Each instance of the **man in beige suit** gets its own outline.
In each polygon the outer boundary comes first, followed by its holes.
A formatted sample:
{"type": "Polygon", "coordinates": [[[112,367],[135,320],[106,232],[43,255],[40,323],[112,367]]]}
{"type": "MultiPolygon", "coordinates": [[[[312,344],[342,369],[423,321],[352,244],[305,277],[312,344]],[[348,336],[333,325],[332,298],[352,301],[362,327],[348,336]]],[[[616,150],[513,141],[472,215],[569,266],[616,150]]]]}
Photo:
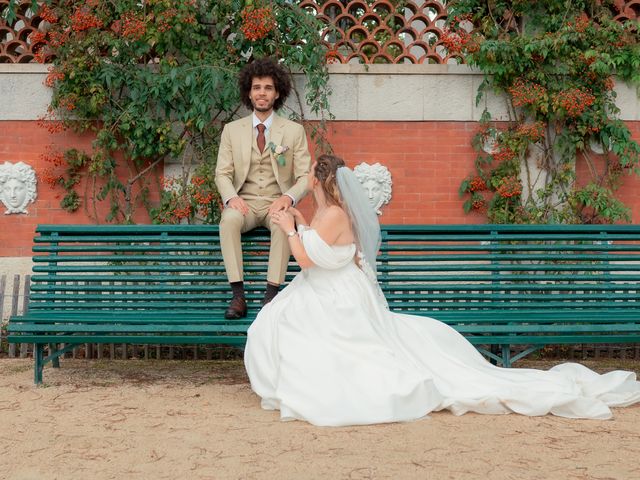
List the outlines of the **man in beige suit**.
{"type": "Polygon", "coordinates": [[[243,261],[241,247],[241,234],[259,226],[266,226],[271,232],[271,240],[266,292],[263,301],[264,305],[274,298],[285,276],[290,254],[287,236],[296,232],[283,233],[275,223],[272,228],[271,215],[295,205],[307,192],[306,175],[310,169],[311,159],[308,149],[306,133],[301,125],[278,116],[273,112],[283,105],[291,89],[289,77],[285,70],[274,61],[268,58],[256,60],[240,71],[239,82],[241,98],[244,104],[254,110],[251,115],[227,124],[222,133],[216,168],[215,182],[225,207],[220,222],[221,249],[227,274],[234,295],[225,314],[225,318],[243,318],[247,313],[243,279],[243,261]]]}

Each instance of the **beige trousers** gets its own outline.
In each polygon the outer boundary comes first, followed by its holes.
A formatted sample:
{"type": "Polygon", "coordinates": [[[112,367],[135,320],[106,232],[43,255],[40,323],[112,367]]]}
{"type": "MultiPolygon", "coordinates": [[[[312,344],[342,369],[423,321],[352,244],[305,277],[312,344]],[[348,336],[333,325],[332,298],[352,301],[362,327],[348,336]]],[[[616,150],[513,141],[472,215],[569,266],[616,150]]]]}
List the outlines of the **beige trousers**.
{"type": "Polygon", "coordinates": [[[244,216],[238,210],[227,208],[223,210],[220,223],[220,237],[222,254],[229,283],[243,281],[243,256],[241,248],[241,233],[249,231],[259,226],[264,226],[270,230],[271,236],[267,281],[278,285],[284,282],[290,255],[290,250],[286,235],[277,225],[271,223],[271,219],[267,214],[271,201],[248,202],[250,211],[244,216]]]}

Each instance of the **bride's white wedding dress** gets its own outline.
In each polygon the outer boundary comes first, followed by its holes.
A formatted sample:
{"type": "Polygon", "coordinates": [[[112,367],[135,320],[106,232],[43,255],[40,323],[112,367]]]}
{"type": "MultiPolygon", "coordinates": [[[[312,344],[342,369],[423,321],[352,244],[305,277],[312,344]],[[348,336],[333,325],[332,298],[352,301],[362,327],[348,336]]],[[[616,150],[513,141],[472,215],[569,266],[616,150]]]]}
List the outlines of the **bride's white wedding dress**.
{"type": "Polygon", "coordinates": [[[608,407],[627,406],[640,400],[640,383],[633,372],[617,371],[600,375],[581,365],[573,363],[560,364],[548,371],[499,368],[486,361],[476,349],[452,328],[434,319],[389,312],[377,288],[354,262],[355,245],[328,246],[313,229],[302,229],[301,234],[305,250],[316,266],[302,271],[274,300],[263,308],[249,329],[245,355],[245,364],[253,389],[262,399],[262,408],[280,410],[282,420],[299,419],[321,426],[338,426],[415,420],[433,411],[447,409],[457,415],[470,411],[487,414],[504,414],[513,412],[531,416],[551,414],[572,418],[608,419],[613,415],[608,407]]]}

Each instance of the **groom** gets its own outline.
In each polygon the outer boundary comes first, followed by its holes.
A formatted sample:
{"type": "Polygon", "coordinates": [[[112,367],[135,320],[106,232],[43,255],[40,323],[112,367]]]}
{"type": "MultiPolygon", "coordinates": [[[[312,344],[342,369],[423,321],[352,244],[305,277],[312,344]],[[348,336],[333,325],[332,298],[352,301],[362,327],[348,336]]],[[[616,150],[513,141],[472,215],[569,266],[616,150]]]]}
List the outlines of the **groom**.
{"type": "Polygon", "coordinates": [[[221,248],[226,271],[233,293],[233,297],[225,313],[225,318],[234,319],[245,317],[247,312],[243,280],[243,263],[241,247],[241,233],[265,225],[271,232],[271,239],[266,290],[263,301],[263,305],[271,301],[277,293],[286,273],[290,252],[286,234],[276,225],[271,223],[271,215],[295,205],[306,193],[307,183],[306,175],[310,169],[311,159],[308,149],[306,133],[301,125],[278,116],[273,112],[283,105],[292,88],[287,72],[271,58],[257,59],[243,68],[239,75],[240,96],[243,103],[254,112],[250,115],[227,124],[222,133],[215,174],[215,181],[225,207],[222,213],[220,224],[221,248]]]}

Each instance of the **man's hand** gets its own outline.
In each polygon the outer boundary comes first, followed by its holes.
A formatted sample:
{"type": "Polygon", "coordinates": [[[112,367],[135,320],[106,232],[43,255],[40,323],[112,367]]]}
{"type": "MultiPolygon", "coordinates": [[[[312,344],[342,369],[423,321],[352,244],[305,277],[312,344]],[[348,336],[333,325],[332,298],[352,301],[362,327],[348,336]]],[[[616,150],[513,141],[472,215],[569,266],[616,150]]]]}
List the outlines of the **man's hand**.
{"type": "Polygon", "coordinates": [[[241,197],[237,196],[231,198],[227,203],[227,207],[237,210],[244,216],[249,212],[249,207],[247,203],[241,197]]]}
{"type": "Polygon", "coordinates": [[[273,216],[274,213],[288,210],[292,206],[293,202],[292,198],[287,195],[283,195],[274,201],[269,208],[268,215],[273,216]]]}

